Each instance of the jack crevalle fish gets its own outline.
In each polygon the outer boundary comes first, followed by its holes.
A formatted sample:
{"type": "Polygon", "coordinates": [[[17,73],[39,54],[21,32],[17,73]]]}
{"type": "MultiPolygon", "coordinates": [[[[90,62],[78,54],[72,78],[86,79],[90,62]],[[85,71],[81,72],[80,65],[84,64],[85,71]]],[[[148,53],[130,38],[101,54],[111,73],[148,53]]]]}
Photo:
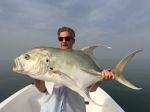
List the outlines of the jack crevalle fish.
{"type": "MultiPolygon", "coordinates": [[[[97,82],[101,80],[101,73],[102,69],[100,68],[96,62],[93,57],[93,49],[97,47],[103,47],[110,48],[109,46],[98,44],[94,45],[92,45],[85,47],[80,50],[64,49],[49,47],[40,47],[34,48],[16,58],[15,61],[16,66],[13,69],[14,71],[19,73],[26,74],[33,78],[56,83],[60,83],[66,86],[79,94],[87,100],[92,102],[97,105],[101,105],[102,104],[98,104],[91,99],[89,95],[89,91],[90,91],[88,87],[97,82]]],[[[131,82],[127,81],[123,74],[123,69],[124,71],[125,65],[139,52],[143,50],[136,50],[120,61],[112,70],[112,71],[115,76],[115,80],[116,80],[122,84],[130,88],[138,90],[142,88],[135,87],[131,82]]]]}

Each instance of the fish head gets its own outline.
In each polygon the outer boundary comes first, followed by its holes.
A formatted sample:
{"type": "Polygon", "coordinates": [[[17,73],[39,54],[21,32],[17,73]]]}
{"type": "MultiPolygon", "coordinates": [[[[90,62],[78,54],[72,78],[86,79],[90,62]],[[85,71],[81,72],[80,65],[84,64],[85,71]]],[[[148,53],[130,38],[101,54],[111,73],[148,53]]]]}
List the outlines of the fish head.
{"type": "Polygon", "coordinates": [[[18,73],[26,74],[32,77],[44,75],[48,70],[49,69],[50,61],[49,52],[43,49],[39,48],[34,48],[36,49],[33,49],[25,53],[20,55],[20,56],[15,59],[15,67],[13,67],[13,71],[17,72],[18,73]]]}

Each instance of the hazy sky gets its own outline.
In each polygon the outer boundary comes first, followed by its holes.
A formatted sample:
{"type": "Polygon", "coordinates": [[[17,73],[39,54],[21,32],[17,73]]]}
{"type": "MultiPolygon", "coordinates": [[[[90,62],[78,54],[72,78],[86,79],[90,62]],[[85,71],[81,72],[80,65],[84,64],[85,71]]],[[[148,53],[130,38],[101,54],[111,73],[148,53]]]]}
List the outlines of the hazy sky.
{"type": "Polygon", "coordinates": [[[125,56],[130,52],[137,49],[144,49],[144,51],[138,54],[137,58],[145,58],[150,59],[150,11],[150,0],[0,0],[0,60],[8,59],[12,59],[24,52],[28,49],[38,46],[50,46],[57,47],[57,29],[62,26],[68,26],[73,28],[76,32],[76,38],[77,42],[74,48],[79,49],[87,45],[95,43],[104,43],[112,47],[112,50],[101,48],[95,50],[96,57],[101,58],[114,58],[119,59],[125,56]]]}

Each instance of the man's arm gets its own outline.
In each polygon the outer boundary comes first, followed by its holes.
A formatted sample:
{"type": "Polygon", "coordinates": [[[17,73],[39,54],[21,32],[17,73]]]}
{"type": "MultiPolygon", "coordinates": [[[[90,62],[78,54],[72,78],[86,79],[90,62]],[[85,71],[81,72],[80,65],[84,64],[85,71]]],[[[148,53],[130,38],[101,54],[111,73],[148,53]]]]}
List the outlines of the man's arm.
{"type": "MultiPolygon", "coordinates": [[[[111,70],[112,69],[104,69],[101,74],[101,80],[114,80],[115,78],[111,70]]],[[[89,88],[91,93],[92,92],[96,91],[96,90],[98,86],[99,86],[101,82],[100,81],[98,82],[93,85],[92,84],[89,88]]]]}
{"type": "Polygon", "coordinates": [[[34,83],[37,89],[41,92],[46,92],[45,81],[34,79],[34,83]]]}

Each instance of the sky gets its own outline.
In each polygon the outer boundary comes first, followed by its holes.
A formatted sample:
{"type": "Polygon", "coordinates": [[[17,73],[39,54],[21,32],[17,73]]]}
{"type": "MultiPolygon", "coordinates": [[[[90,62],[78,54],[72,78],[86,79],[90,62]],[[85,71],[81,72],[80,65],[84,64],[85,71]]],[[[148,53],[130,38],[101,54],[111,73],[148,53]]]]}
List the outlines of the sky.
{"type": "Polygon", "coordinates": [[[85,46],[92,44],[96,44],[100,43],[108,45],[112,47],[112,49],[101,48],[97,48],[94,53],[96,56],[96,58],[119,59],[125,56],[129,53],[135,50],[139,49],[143,49],[143,52],[139,53],[136,58],[139,59],[150,59],[150,24],[150,0],[85,0],[23,0],[0,0],[0,60],[12,60],[19,55],[24,52],[31,48],[39,46],[43,46],[58,47],[57,32],[58,28],[64,26],[68,26],[74,29],[76,33],[76,43],[73,49],[79,49],[85,46]]]}

